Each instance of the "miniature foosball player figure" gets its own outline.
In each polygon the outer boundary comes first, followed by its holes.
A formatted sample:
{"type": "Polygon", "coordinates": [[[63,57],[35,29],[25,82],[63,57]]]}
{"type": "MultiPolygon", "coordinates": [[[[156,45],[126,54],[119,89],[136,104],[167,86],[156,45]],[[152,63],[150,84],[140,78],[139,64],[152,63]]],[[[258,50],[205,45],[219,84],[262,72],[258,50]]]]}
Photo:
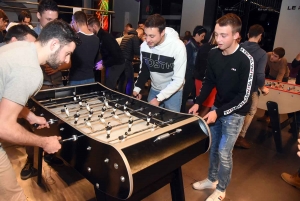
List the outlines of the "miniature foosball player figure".
{"type": "Polygon", "coordinates": [[[130,117],[128,121],[128,132],[131,132],[131,128],[133,123],[133,120],[131,116],[130,117]]]}
{"type": "Polygon", "coordinates": [[[108,122],[106,127],[107,135],[107,139],[110,138],[110,134],[112,127],[110,123],[111,122],[108,122]]]}
{"type": "Polygon", "coordinates": [[[84,119],[84,121],[87,127],[89,127],[93,132],[93,128],[90,121],[88,119],[84,119]]]}
{"type": "Polygon", "coordinates": [[[104,123],[105,125],[105,120],[103,116],[103,114],[101,114],[97,116],[100,118],[98,119],[102,122],[100,123],[104,123]]]}
{"type": "Polygon", "coordinates": [[[105,111],[107,110],[106,106],[103,106],[101,110],[101,114],[104,115],[105,111]]]}
{"type": "Polygon", "coordinates": [[[149,112],[147,116],[147,127],[150,123],[150,119],[151,121],[152,116],[151,112],[149,112]]]}
{"type": "Polygon", "coordinates": [[[67,108],[65,104],[64,108],[65,112],[68,118],[70,115],[68,108],[67,108]]]}
{"type": "Polygon", "coordinates": [[[85,101],[86,107],[87,110],[90,111],[90,107],[88,102],[87,104],[87,101],[85,101]]]}

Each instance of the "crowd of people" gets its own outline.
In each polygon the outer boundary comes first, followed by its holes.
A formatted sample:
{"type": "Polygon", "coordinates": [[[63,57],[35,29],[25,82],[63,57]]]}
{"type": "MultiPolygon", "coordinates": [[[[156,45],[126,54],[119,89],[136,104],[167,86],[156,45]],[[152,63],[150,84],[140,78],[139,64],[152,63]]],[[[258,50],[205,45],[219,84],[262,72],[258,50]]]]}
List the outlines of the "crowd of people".
{"type": "MultiPolygon", "coordinates": [[[[228,13],[217,20],[213,33],[208,43],[202,43],[207,31],[202,25],[196,25],[192,33],[187,31],[184,38],[186,42],[182,41],[174,29],[166,26],[166,21],[160,14],[150,15],[145,22],[138,22],[138,26],[135,30],[131,24],[127,24],[117,38],[103,30],[97,17],[88,18],[84,11],[78,11],[73,14],[70,24],[58,19],[59,10],[57,4],[52,0],[41,0],[38,6],[37,16],[39,23],[35,28],[30,27],[31,15],[26,11],[22,11],[19,16],[18,21],[8,25],[8,19],[4,11],[0,9],[0,40],[1,44],[0,53],[0,71],[1,77],[0,100],[0,118],[2,122],[0,132],[0,140],[26,145],[28,158],[20,174],[22,179],[27,179],[35,175],[36,171],[33,167],[33,153],[32,146],[39,146],[45,150],[44,159],[50,164],[63,165],[63,161],[53,154],[60,149],[59,136],[43,137],[37,136],[17,123],[18,118],[22,117],[32,124],[36,123],[40,125],[38,129],[50,127],[44,118],[35,115],[25,106],[29,97],[35,94],[39,90],[59,87],[63,87],[62,76],[62,71],[69,70],[69,85],[76,85],[96,82],[101,82],[107,87],[142,100],[142,90],[145,90],[145,82],[151,81],[147,99],[150,104],[178,112],[185,112],[200,116],[210,125],[212,146],[210,150],[208,178],[193,184],[195,190],[216,189],[206,200],[211,201],[219,201],[225,198],[227,188],[230,182],[232,170],[232,151],[234,147],[250,148],[250,144],[246,141],[245,137],[248,128],[256,112],[260,92],[264,95],[268,94],[268,89],[264,86],[265,78],[287,82],[289,77],[289,71],[284,48],[278,46],[271,52],[266,53],[259,45],[264,32],[263,26],[257,24],[250,27],[248,33],[248,41],[240,43],[241,20],[237,15],[228,13]],[[139,58],[141,65],[135,81],[132,62],[135,58],[139,58]],[[186,103],[189,97],[196,97],[193,105],[187,112],[186,103]],[[7,28],[5,36],[2,31],[7,28]],[[100,70],[102,75],[100,80],[100,70]]],[[[0,181],[1,199],[8,200],[26,200],[23,190],[18,184],[13,170],[6,154],[0,143],[0,181]]],[[[291,65],[296,68],[300,63],[300,52],[291,65]]],[[[290,175],[284,174],[283,179],[290,181],[290,175]]],[[[296,82],[300,83],[298,76],[296,82]]],[[[300,181],[298,173],[296,178],[300,181]]],[[[267,118],[267,112],[263,118],[267,118]]]]}

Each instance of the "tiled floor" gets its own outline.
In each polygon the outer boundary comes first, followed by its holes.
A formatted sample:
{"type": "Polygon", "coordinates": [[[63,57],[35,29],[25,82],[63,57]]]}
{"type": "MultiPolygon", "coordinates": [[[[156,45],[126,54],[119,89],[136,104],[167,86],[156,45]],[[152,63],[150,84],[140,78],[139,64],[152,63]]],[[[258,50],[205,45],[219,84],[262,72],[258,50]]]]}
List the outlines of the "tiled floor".
{"type": "MultiPolygon", "coordinates": [[[[248,131],[246,138],[250,141],[252,146],[250,150],[240,149],[234,149],[233,155],[234,165],[231,182],[228,188],[225,200],[244,201],[300,201],[300,190],[290,186],[283,181],[279,175],[283,172],[294,173],[300,165],[300,158],[296,156],[297,146],[296,140],[292,139],[291,134],[287,132],[288,128],[283,129],[282,136],[284,149],[284,153],[277,153],[275,149],[274,142],[270,132],[270,128],[267,127],[267,123],[257,122],[256,117],[263,115],[263,110],[258,111],[248,131]]],[[[24,150],[15,146],[7,147],[8,154],[12,161],[20,184],[24,189],[27,196],[32,200],[36,201],[40,200],[59,201],[72,201],[76,200],[80,201],[89,200],[89,201],[96,200],[93,191],[93,186],[86,180],[79,177],[76,172],[67,167],[57,168],[53,168],[52,175],[56,182],[54,185],[47,185],[45,189],[39,188],[31,178],[23,182],[18,176],[25,159],[24,150]],[[76,182],[71,182],[73,178],[71,175],[77,177],[76,182]]],[[[208,153],[198,156],[198,157],[182,166],[185,195],[186,201],[204,201],[212,192],[212,190],[198,191],[192,189],[191,184],[197,180],[206,178],[208,167],[208,153]]],[[[144,201],[172,201],[171,197],[169,184],[143,200],[144,201]]]]}

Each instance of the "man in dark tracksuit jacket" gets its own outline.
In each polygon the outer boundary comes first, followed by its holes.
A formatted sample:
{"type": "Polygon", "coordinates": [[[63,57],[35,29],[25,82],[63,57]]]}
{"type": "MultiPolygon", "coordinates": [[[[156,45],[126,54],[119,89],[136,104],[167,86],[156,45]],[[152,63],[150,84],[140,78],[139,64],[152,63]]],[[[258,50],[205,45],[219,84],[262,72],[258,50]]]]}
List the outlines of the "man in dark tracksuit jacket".
{"type": "Polygon", "coordinates": [[[98,36],[100,43],[100,51],[102,58],[97,64],[96,67],[97,70],[102,70],[103,67],[105,67],[105,84],[108,88],[113,89],[117,88],[116,87],[117,82],[125,67],[125,60],[119,45],[113,36],[102,29],[100,28],[100,24],[99,20],[95,17],[92,17],[88,19],[88,27],[90,31],[91,31],[98,36]]]}
{"type": "Polygon", "coordinates": [[[133,91],[134,81],[134,72],[132,63],[134,56],[140,57],[140,41],[137,35],[137,31],[135,29],[131,29],[128,31],[128,35],[125,35],[122,40],[120,45],[123,55],[125,59],[125,69],[121,76],[119,80],[118,89],[121,92],[131,96],[133,91]],[[127,81],[126,88],[124,92],[124,87],[125,81],[127,81]]]}
{"type": "Polygon", "coordinates": [[[232,151],[236,140],[244,122],[244,118],[251,106],[251,91],[254,74],[254,59],[246,50],[237,43],[242,24],[240,19],[236,14],[229,13],[218,19],[215,27],[214,34],[218,47],[213,49],[209,52],[207,70],[206,76],[200,94],[196,100],[196,104],[188,112],[196,114],[201,104],[205,101],[214,87],[216,87],[217,92],[214,105],[209,113],[203,117],[210,126],[211,136],[211,144],[209,160],[209,167],[208,178],[194,183],[193,188],[197,190],[212,189],[217,189],[208,197],[207,201],[220,201],[225,199],[226,189],[229,184],[231,177],[233,165],[232,160],[232,151]]]}

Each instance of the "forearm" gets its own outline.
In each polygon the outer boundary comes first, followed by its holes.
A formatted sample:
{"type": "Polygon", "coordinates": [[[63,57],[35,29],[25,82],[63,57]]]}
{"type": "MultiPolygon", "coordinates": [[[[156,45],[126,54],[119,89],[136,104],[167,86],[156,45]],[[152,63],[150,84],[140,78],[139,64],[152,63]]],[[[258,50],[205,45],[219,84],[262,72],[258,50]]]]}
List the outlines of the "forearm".
{"type": "Polygon", "coordinates": [[[200,96],[196,97],[196,99],[195,103],[199,105],[199,106],[202,105],[202,104],[207,98],[211,92],[215,85],[214,85],[210,83],[204,82],[199,95],[200,96]]]}
{"type": "Polygon", "coordinates": [[[258,74],[256,75],[257,79],[257,81],[256,82],[258,87],[260,88],[264,87],[265,83],[265,74],[264,73],[262,74],[258,74]]]}
{"type": "Polygon", "coordinates": [[[23,107],[22,111],[19,113],[19,118],[23,118],[25,119],[30,123],[34,122],[33,121],[34,118],[35,120],[36,115],[32,112],[26,107],[23,107]]]}
{"type": "Polygon", "coordinates": [[[6,123],[1,125],[0,130],[0,138],[6,141],[17,144],[22,145],[27,145],[34,146],[43,147],[43,140],[41,140],[45,137],[41,137],[30,132],[26,130],[26,129],[16,122],[14,123],[6,123]]]}

